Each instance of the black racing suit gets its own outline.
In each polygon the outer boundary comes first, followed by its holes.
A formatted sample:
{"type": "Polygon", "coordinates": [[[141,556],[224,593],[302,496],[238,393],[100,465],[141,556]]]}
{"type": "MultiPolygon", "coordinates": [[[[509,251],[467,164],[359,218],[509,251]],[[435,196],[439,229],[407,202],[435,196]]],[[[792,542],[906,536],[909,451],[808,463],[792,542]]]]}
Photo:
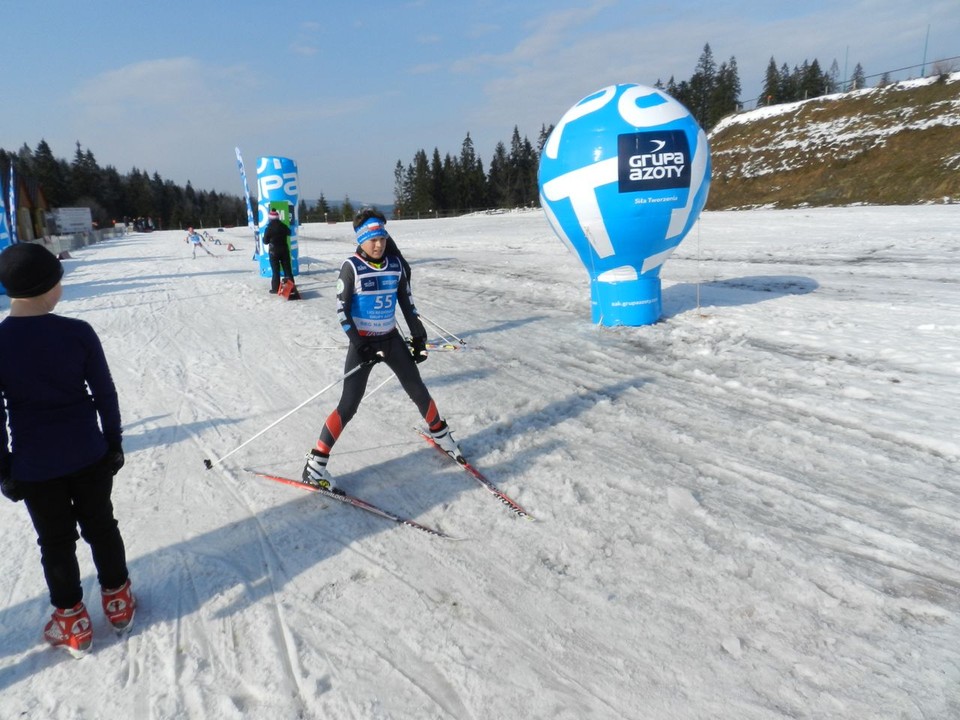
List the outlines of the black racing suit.
{"type": "MultiPolygon", "coordinates": [[[[404,339],[396,327],[386,333],[374,335],[361,334],[353,317],[356,271],[352,261],[348,260],[343,263],[338,284],[338,313],[341,324],[350,341],[344,365],[345,374],[360,366],[358,370],[345,379],[338,406],[327,419],[321,432],[317,447],[327,455],[344,428],[354,416],[364,395],[373,365],[362,365],[361,347],[368,345],[382,355],[382,361],[392,370],[428,425],[435,428],[443,422],[435,404],[420,375],[418,367],[404,339]]],[[[406,273],[401,268],[397,287],[396,300],[413,337],[426,340],[426,332],[415,308],[406,273]]],[[[358,256],[370,266],[370,261],[359,249],[358,256]]],[[[386,254],[381,261],[385,263],[389,260],[386,254]]]]}

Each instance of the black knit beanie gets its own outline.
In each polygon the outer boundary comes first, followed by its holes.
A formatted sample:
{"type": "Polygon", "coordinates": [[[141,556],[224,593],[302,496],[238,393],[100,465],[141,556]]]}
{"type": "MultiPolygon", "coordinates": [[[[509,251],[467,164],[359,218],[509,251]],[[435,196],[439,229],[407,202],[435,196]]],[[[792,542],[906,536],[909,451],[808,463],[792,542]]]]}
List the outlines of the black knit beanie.
{"type": "Polygon", "coordinates": [[[30,298],[42,295],[54,287],[61,279],[64,273],[60,260],[43,246],[27,242],[10,245],[0,255],[0,281],[10,298],[30,298]]]}

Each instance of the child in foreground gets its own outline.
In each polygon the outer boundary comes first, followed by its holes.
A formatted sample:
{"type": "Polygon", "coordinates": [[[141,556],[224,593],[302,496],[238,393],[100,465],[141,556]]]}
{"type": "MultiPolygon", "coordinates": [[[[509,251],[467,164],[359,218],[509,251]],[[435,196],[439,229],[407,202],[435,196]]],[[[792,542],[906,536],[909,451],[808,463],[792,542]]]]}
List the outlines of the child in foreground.
{"type": "Polygon", "coordinates": [[[0,281],[10,299],[10,310],[0,327],[0,491],[13,502],[23,500],[36,530],[44,575],[54,611],[42,634],[53,647],[62,647],[78,658],[88,652],[92,646],[93,628],[83,597],[76,542],[81,536],[90,547],[101,590],[101,607],[116,633],[130,632],[136,607],[127,568],[124,543],[114,513],[111,498],[114,477],[124,463],[120,412],[117,394],[99,338],[89,323],[51,313],[62,295],[63,266],[55,256],[39,244],[18,243],[0,252],[0,281]]]}

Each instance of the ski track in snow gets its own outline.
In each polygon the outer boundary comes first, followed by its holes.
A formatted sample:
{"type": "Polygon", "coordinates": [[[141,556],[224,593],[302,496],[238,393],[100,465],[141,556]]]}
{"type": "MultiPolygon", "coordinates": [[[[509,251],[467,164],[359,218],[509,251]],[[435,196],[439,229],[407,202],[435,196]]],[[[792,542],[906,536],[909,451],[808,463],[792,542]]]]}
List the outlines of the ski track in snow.
{"type": "MultiPolygon", "coordinates": [[[[301,303],[270,298],[251,261],[247,228],[225,231],[240,250],[192,260],[179,232],[133,235],[74,252],[59,313],[89,321],[101,335],[120,392],[127,460],[113,494],[141,607],[132,636],[115,638],[94,606],[95,651],[78,663],[43,647],[38,636],[48,608],[32,531],[22,505],[0,504],[8,546],[24,548],[25,559],[8,552],[0,668],[0,717],[89,718],[122,713],[137,718],[670,718],[947,718],[959,716],[960,522],[959,276],[960,212],[956,206],[708,213],[663,268],[664,320],[646,328],[600,329],[590,324],[586,271],[562,249],[539,212],[425,221],[391,221],[390,228],[413,266],[414,295],[423,314],[465,339],[473,352],[434,353],[420,371],[473,463],[538,520],[524,523],[409,430],[420,418],[395,381],[364,403],[336,447],[330,469],[352,493],[465,540],[434,539],[310,494],[255,478],[245,467],[295,476],[339,394],[339,385],[209,471],[201,461],[223,456],[344,372],[333,287],[340,263],[353,246],[349,224],[305,226],[301,234],[301,303]],[[89,685],[81,697],[74,690],[78,668],[89,685]]],[[[87,549],[80,545],[85,595],[96,599],[96,579],[87,549]]],[[[378,366],[367,392],[390,375],[378,366]]]]}

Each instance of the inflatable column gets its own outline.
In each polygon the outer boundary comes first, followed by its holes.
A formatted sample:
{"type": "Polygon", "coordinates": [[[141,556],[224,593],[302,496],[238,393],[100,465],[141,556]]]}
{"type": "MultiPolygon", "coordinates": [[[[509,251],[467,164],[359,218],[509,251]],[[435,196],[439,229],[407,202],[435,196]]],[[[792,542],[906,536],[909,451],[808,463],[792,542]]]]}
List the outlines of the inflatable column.
{"type": "MultiPolygon", "coordinates": [[[[258,195],[258,223],[261,245],[263,234],[269,219],[268,214],[271,209],[276,209],[280,215],[280,219],[288,225],[291,231],[290,243],[292,271],[295,276],[299,274],[299,265],[298,261],[299,195],[298,172],[296,162],[288,158],[271,156],[258,158],[257,171],[258,195]]],[[[261,277],[272,277],[268,254],[265,249],[258,256],[261,277]]]]}

